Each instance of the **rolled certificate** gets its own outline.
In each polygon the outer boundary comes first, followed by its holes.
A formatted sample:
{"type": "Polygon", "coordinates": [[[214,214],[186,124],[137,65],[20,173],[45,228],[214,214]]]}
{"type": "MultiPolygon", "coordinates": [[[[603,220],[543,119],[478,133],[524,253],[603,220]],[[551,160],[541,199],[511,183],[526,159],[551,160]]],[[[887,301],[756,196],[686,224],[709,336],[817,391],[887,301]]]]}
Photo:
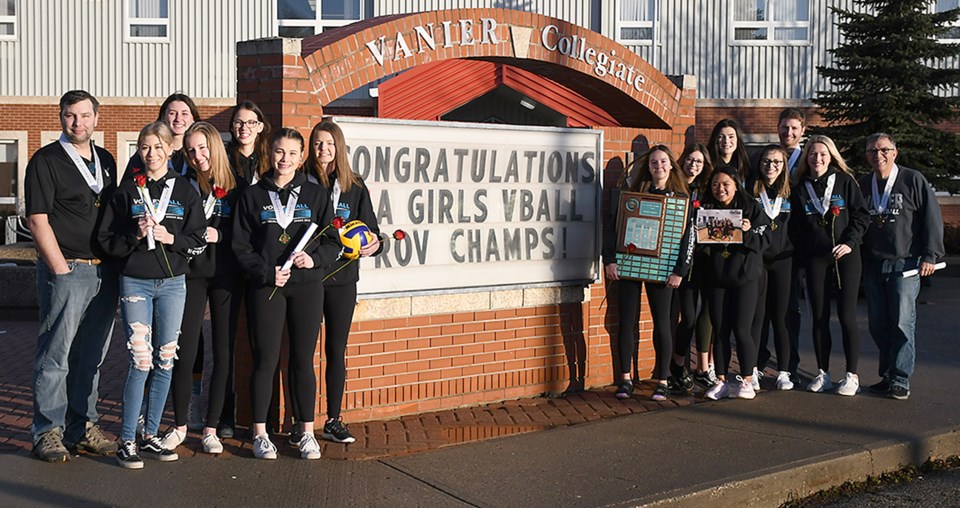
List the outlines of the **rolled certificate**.
{"type": "Polygon", "coordinates": [[[293,255],[302,251],[318,227],[316,223],[311,223],[302,237],[301,237],[287,261],[282,265],[281,270],[289,270],[292,266],[293,261],[292,260],[293,255]]]}
{"type": "MultiPolygon", "coordinates": [[[[902,272],[902,278],[908,278],[919,274],[919,269],[913,269],[902,272]]],[[[938,270],[942,269],[946,267],[946,262],[941,262],[934,265],[934,270],[938,270]]]]}

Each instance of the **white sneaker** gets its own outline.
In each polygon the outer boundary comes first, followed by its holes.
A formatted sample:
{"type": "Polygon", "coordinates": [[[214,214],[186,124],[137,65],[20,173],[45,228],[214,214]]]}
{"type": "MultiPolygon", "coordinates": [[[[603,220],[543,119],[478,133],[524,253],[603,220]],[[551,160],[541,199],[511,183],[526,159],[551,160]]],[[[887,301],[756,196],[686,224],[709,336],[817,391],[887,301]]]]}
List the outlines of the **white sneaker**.
{"type": "Polygon", "coordinates": [[[832,389],[833,385],[829,373],[819,369],[819,373],[807,386],[808,391],[820,393],[826,390],[832,389]]]}
{"type": "Polygon", "coordinates": [[[186,433],[181,431],[176,427],[173,427],[163,438],[161,442],[164,448],[168,450],[175,450],[179,445],[183,443],[186,437],[186,433]]]}
{"type": "Polygon", "coordinates": [[[221,442],[215,432],[210,434],[205,434],[202,439],[202,443],[204,452],[210,454],[218,454],[223,452],[223,446],[221,442]]]}
{"type": "Polygon", "coordinates": [[[836,391],[837,394],[845,396],[853,396],[857,394],[859,390],[859,379],[857,374],[847,372],[845,377],[839,384],[836,391]]]}
{"type": "Polygon", "coordinates": [[[736,376],[736,383],[739,384],[736,397],[737,398],[750,400],[756,398],[756,392],[752,382],[748,381],[740,376],[736,376]]]}
{"type": "Polygon", "coordinates": [[[760,380],[762,375],[755,366],[752,373],[752,387],[755,392],[757,392],[761,390],[760,384],[760,380]]]}
{"type": "Polygon", "coordinates": [[[321,458],[321,451],[319,445],[313,432],[304,433],[299,443],[299,447],[301,458],[312,460],[321,458]]]}
{"type": "Polygon", "coordinates": [[[256,458],[273,460],[277,458],[277,449],[273,443],[270,440],[268,434],[263,434],[255,437],[253,445],[253,453],[256,458]]]}
{"type": "Polygon", "coordinates": [[[780,371],[777,378],[776,385],[777,390],[781,390],[786,391],[794,389],[794,384],[790,378],[790,373],[787,371],[780,371]]]}
{"type": "Polygon", "coordinates": [[[719,400],[728,397],[729,393],[729,389],[726,382],[718,379],[706,392],[705,395],[706,398],[712,400],[719,400]]]}

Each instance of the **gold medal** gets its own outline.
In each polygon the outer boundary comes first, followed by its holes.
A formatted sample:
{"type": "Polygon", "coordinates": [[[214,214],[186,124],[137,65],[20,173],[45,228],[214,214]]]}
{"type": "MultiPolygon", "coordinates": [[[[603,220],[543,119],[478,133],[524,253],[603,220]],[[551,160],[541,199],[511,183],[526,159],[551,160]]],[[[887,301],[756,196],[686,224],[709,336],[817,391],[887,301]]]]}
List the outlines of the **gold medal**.
{"type": "Polygon", "coordinates": [[[820,227],[821,226],[827,226],[828,224],[828,222],[825,217],[821,217],[819,220],[820,227]]]}
{"type": "Polygon", "coordinates": [[[291,238],[285,230],[284,230],[281,235],[280,234],[279,241],[283,244],[287,244],[289,243],[291,238]]]}
{"type": "Polygon", "coordinates": [[[721,255],[724,259],[728,259],[731,255],[731,254],[727,249],[725,245],[723,252],[722,250],[721,255]]]}
{"type": "Polygon", "coordinates": [[[99,197],[98,195],[95,199],[94,205],[96,208],[100,208],[101,204],[101,202],[99,197]]]}
{"type": "Polygon", "coordinates": [[[883,226],[885,219],[883,215],[877,214],[874,220],[877,226],[883,226]]]}
{"type": "Polygon", "coordinates": [[[778,228],[778,226],[776,222],[772,222],[771,225],[771,229],[772,231],[776,231],[778,228]]]}

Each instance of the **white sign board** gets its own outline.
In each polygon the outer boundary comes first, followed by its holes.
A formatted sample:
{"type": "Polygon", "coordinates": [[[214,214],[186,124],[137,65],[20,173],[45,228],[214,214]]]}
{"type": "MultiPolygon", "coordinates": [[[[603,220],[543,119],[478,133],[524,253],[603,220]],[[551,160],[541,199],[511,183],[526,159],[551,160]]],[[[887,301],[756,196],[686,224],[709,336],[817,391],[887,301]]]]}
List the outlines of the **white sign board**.
{"type": "Polygon", "coordinates": [[[602,132],[592,130],[361,118],[336,118],[346,137],[352,169],[363,177],[370,191],[381,230],[387,237],[383,252],[375,258],[362,258],[359,294],[371,294],[596,280],[598,268],[602,132]],[[397,241],[391,236],[397,230],[403,230],[406,238],[397,241]]]}

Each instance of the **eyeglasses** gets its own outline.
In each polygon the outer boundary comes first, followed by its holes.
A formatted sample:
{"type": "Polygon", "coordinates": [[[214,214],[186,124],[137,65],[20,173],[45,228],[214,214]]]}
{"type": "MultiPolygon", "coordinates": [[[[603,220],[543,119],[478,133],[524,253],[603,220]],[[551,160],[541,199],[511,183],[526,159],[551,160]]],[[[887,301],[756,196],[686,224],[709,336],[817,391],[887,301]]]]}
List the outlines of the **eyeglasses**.
{"type": "Polygon", "coordinates": [[[867,155],[871,156],[875,156],[879,153],[885,156],[897,149],[894,147],[884,147],[882,148],[875,148],[866,150],[867,155]]]}
{"type": "Polygon", "coordinates": [[[262,123],[258,120],[254,120],[240,121],[233,121],[232,125],[238,129],[245,125],[249,128],[252,129],[262,123]]]}
{"type": "Polygon", "coordinates": [[[693,165],[702,165],[704,164],[704,160],[700,159],[694,159],[690,157],[685,158],[685,162],[690,164],[693,165]]]}
{"type": "Polygon", "coordinates": [[[762,165],[767,166],[776,167],[780,167],[784,164],[783,160],[777,159],[778,160],[770,159],[762,159],[761,162],[762,165]]]}

